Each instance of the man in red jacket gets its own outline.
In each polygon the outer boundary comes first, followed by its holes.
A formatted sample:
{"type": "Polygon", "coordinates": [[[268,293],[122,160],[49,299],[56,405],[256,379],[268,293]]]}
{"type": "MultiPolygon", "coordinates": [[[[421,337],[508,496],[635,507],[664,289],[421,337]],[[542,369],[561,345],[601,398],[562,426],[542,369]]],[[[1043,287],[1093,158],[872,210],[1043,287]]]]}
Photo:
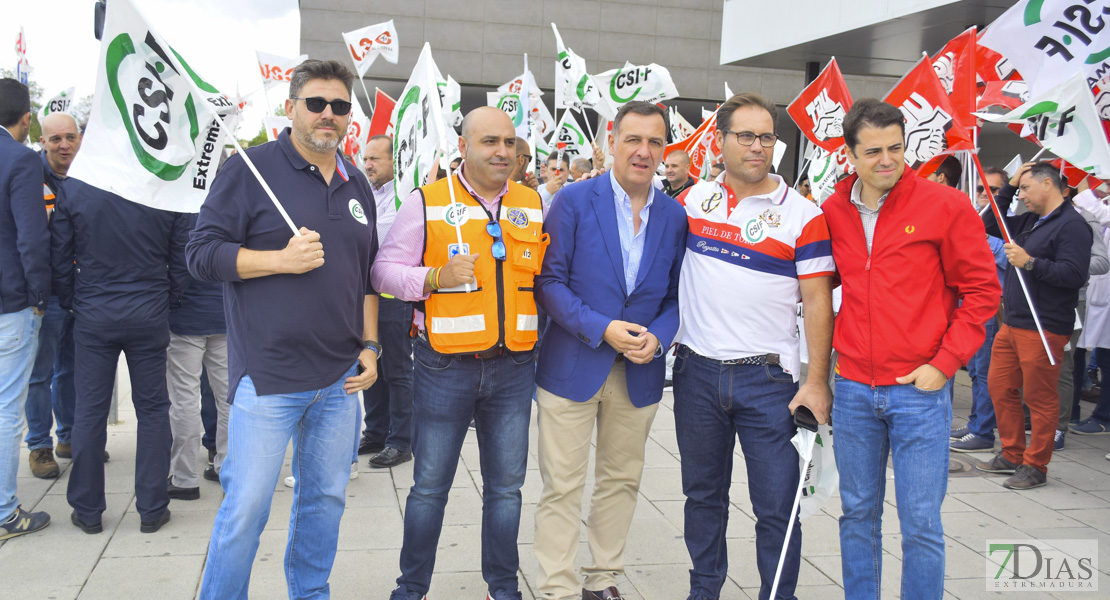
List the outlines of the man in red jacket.
{"type": "Polygon", "coordinates": [[[881,524],[888,452],[892,454],[897,481],[896,500],[903,541],[902,590],[914,590],[914,598],[942,598],[945,555],[940,508],[946,492],[949,459],[948,438],[951,419],[951,378],[960,366],[967,363],[984,341],[986,320],[997,310],[1001,293],[984,229],[966,196],[953,189],[920,178],[904,164],[904,117],[897,108],[871,98],[854,103],[844,122],[845,139],[856,174],[837,184],[835,194],[822,206],[830,231],[833,255],[842,281],[842,303],[835,327],[833,346],[838,352],[833,411],[843,516],[840,520],[843,578],[846,598],[878,598],[881,572],[881,524]]]}

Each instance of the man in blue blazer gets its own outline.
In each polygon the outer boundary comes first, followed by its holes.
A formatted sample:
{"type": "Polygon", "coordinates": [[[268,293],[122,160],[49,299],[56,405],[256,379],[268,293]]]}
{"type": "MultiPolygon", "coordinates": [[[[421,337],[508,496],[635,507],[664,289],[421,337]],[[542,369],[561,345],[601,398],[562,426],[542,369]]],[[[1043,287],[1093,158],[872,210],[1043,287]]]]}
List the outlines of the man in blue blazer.
{"type": "Polygon", "coordinates": [[[544,334],[536,378],[538,388],[539,460],[544,489],[536,513],[535,549],[540,569],[537,596],[555,600],[620,600],[615,580],[623,573],[623,552],[635,505],[644,462],[644,447],[663,389],[665,361],[661,358],[678,330],[678,285],[687,229],[684,211],[678,203],[653,187],[653,176],[662,159],[668,127],[665,113],[652,103],[634,102],[624,105],[614,119],[610,147],[615,162],[610,172],[565,188],[556,195],[544,226],[552,238],[534,287],[537,302],[551,318],[544,334]],[[578,546],[581,502],[595,420],[598,424],[595,483],[587,529],[593,563],[577,577],[573,569],[578,546]]]}
{"type": "Polygon", "coordinates": [[[0,79],[0,457],[0,541],[47,527],[50,517],[46,512],[29,513],[20,507],[16,495],[19,447],[24,427],[24,414],[29,382],[43,313],[50,294],[49,240],[46,211],[42,193],[44,183],[42,166],[36,153],[22,144],[29,132],[31,107],[28,87],[13,79],[0,79]]]}

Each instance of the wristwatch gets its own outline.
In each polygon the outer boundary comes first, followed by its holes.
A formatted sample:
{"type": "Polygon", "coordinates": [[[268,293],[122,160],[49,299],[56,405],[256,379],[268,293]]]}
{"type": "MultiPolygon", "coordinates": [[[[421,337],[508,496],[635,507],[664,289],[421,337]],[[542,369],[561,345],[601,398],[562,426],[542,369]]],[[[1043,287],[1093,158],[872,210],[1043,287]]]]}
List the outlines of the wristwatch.
{"type": "Polygon", "coordinates": [[[1035,259],[1031,256],[1024,264],[1023,266],[1024,270],[1031,271],[1033,270],[1034,262],[1035,259]]]}
{"type": "Polygon", "coordinates": [[[378,341],[372,340],[363,340],[364,348],[369,349],[374,351],[379,358],[382,354],[382,345],[378,341]]]}

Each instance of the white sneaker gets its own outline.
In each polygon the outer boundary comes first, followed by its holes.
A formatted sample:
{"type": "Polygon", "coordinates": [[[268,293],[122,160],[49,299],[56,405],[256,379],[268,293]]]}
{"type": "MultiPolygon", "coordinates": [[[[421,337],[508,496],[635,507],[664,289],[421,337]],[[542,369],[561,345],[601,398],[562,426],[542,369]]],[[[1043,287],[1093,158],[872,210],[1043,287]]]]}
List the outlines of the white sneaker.
{"type": "Polygon", "coordinates": [[[293,476],[289,476],[284,479],[284,484],[286,487],[293,488],[295,485],[295,477],[293,476]]]}
{"type": "Polygon", "coordinates": [[[359,474],[358,467],[358,463],[356,462],[351,463],[350,478],[352,480],[357,479],[359,474]]]}

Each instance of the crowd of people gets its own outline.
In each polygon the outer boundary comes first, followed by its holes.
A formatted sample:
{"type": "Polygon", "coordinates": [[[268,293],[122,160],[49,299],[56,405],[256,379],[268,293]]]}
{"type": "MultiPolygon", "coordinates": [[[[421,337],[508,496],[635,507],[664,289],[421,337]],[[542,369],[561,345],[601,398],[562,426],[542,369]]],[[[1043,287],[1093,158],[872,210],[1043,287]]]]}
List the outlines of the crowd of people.
{"type": "Polygon", "coordinates": [[[414,461],[394,600],[427,598],[448,497],[466,432],[477,434],[482,480],[481,568],[490,600],[520,599],[518,544],[531,412],[537,410],[539,468],[543,489],[535,514],[538,596],[558,600],[616,600],[650,429],[666,385],[672,384],[685,507],[684,537],[691,559],[689,600],[718,599],[728,572],[726,537],[735,443],[741,443],[755,518],[760,597],[795,597],[803,528],[792,508],[800,471],[791,441],[803,412],[822,424],[835,421],[843,579],[848,598],[879,597],[886,462],[893,459],[903,552],[902,585],[924,599],[943,596],[945,550],[940,512],[948,481],[949,452],[991,452],[997,429],[1002,449],[979,468],[1009,476],[1004,485],[1017,491],[1045,485],[1048,463],[1065,435],[1110,433],[1110,385],[1089,420],[1079,421],[1078,399],[1088,391],[1086,347],[1099,367],[1110,367],[1109,209],[1096,189],[1068,190],[1057,167],[1029,162],[1011,177],[993,168],[978,190],[979,216],[963,191],[959,160],[948,160],[926,180],[905,166],[904,118],[898,108],[870,98],[855,102],[843,123],[853,173],[821,207],[771,169],[778,109],[759,94],[739,93],[718,108],[716,138],[722,157],[708,180],[690,178],[690,156],[667,148],[668,115],[653,103],[629,102],[614,117],[607,156],[595,146],[592,157],[553,155],[532,175],[528,147],[504,112],[485,106],[466,114],[459,140],[461,160],[401,200],[394,193],[393,141],[378,135],[365,144],[363,173],[336,151],[350,115],[353,72],[335,61],[308,60],[293,70],[285,109],[293,124],[273,142],[245,151],[299,230],[294,232],[237,153],[224,162],[198,215],[157,211],[66,176],[82,140],[74,117],[59,112],[42,120],[41,157],[23,145],[31,125],[28,88],[8,78],[0,85],[0,540],[41,530],[51,516],[20,507],[15,484],[22,438],[34,477],[58,478],[58,458],[72,458],[67,491],[73,525],[91,535],[103,531],[106,425],[119,354],[126,355],[138,425],[134,493],[143,533],[155,533],[170,520],[170,500],[196,500],[204,477],[222,487],[199,597],[246,599],[251,570],[290,441],[293,496],[285,568],[290,598],[327,597],[348,484],[362,454],[378,469],[414,461]],[[974,401],[967,427],[952,429],[953,376],[966,365],[974,401]],[[575,572],[588,465],[594,438],[595,479],[585,527],[591,556],[575,572]],[[1003,210],[1001,221],[987,208],[992,194],[1003,210]],[[804,307],[804,328],[796,327],[797,303],[804,307]],[[833,287],[842,297],[834,321],[833,287]],[[810,357],[802,378],[801,344],[810,357]]]}

